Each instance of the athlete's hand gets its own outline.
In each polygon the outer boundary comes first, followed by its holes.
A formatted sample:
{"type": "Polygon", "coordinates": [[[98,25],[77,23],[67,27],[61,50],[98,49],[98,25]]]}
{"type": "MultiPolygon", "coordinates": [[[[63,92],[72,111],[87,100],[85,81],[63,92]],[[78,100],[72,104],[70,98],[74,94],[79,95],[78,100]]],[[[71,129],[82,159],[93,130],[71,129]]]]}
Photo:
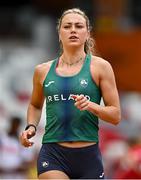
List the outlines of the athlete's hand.
{"type": "Polygon", "coordinates": [[[33,137],[35,134],[35,129],[31,127],[29,129],[22,132],[19,139],[20,139],[21,144],[25,147],[30,147],[35,143],[29,140],[29,139],[33,137]]]}
{"type": "Polygon", "coordinates": [[[87,110],[88,109],[89,101],[83,94],[79,95],[72,95],[72,98],[75,100],[75,104],[74,105],[81,111],[87,110]]]}

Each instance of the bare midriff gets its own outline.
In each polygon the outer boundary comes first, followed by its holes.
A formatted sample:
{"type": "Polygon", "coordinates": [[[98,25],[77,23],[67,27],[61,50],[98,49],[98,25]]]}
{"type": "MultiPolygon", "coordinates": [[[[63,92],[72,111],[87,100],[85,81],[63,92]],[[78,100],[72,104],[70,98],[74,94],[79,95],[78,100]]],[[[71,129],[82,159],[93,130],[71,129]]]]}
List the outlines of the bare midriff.
{"type": "Polygon", "coordinates": [[[76,142],[63,142],[57,143],[60,145],[65,147],[76,148],[86,147],[92,145],[96,144],[96,142],[86,142],[78,141],[76,142]]]}

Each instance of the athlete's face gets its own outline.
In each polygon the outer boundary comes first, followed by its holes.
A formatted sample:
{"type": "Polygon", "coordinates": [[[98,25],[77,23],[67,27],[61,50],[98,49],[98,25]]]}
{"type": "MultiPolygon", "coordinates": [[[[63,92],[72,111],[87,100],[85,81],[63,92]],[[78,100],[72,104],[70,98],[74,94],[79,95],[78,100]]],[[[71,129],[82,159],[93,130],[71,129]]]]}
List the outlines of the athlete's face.
{"type": "Polygon", "coordinates": [[[84,45],[86,41],[89,36],[89,32],[86,25],[86,21],[84,17],[81,15],[75,13],[72,13],[68,14],[63,17],[59,33],[59,38],[61,41],[63,45],[63,47],[70,47],[75,46],[73,47],[80,46],[84,46],[84,45]]]}

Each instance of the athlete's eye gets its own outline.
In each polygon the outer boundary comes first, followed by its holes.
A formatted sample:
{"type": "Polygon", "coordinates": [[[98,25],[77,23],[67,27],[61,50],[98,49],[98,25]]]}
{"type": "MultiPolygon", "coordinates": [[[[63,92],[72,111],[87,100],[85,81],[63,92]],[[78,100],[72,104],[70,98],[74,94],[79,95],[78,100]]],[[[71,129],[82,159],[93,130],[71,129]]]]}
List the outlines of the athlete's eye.
{"type": "Polygon", "coordinates": [[[65,29],[69,29],[71,27],[67,25],[68,26],[64,26],[65,29]]]}
{"type": "Polygon", "coordinates": [[[85,26],[82,25],[76,25],[77,28],[81,29],[85,26]]]}

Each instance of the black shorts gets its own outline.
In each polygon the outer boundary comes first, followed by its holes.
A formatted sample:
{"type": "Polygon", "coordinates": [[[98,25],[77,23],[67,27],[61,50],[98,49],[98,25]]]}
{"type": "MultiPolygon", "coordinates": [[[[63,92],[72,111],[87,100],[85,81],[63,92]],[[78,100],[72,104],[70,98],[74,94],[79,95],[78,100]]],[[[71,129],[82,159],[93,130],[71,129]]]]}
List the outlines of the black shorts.
{"type": "Polygon", "coordinates": [[[56,143],[46,143],[48,144],[43,144],[40,151],[37,163],[38,176],[39,174],[52,170],[59,170],[63,172],[67,175],[72,179],[104,179],[104,172],[102,162],[101,154],[99,149],[98,144],[96,144],[81,148],[71,148],[62,146],[56,143]]]}

